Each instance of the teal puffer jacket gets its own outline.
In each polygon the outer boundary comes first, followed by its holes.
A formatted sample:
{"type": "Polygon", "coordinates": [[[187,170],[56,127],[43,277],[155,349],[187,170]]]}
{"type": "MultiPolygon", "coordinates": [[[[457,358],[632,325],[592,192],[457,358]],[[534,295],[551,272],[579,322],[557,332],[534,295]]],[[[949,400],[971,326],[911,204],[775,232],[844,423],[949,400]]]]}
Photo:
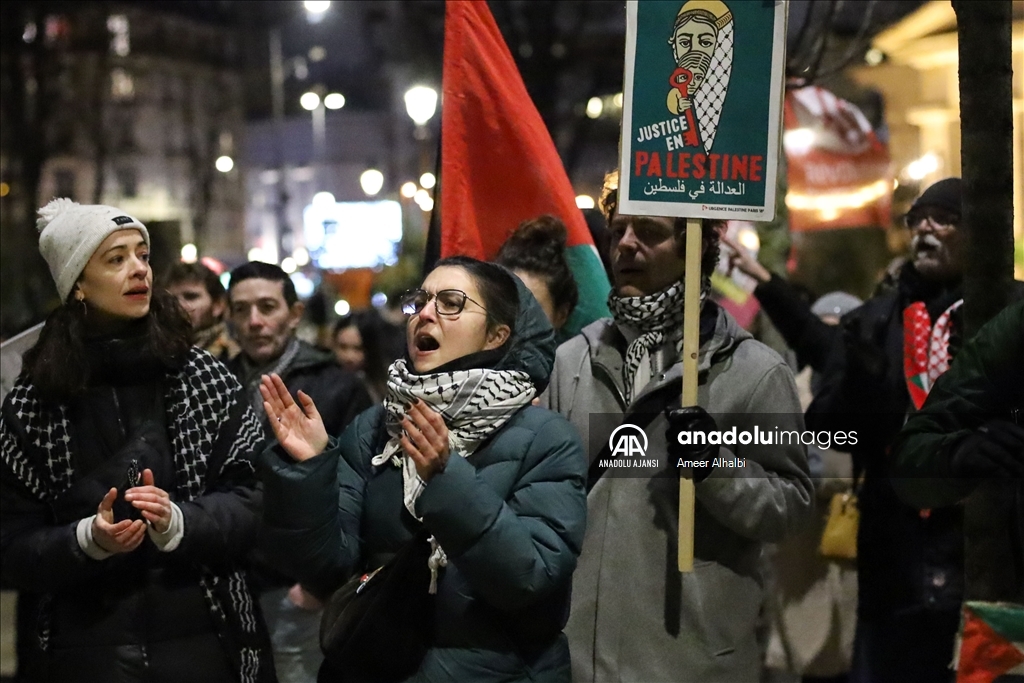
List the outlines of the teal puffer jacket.
{"type": "MultiPolygon", "coordinates": [[[[451,457],[444,472],[433,477],[417,502],[417,510],[448,556],[448,567],[440,572],[432,647],[412,681],[556,681],[568,683],[570,676],[568,645],[562,632],[568,613],[571,579],[582,544],[586,514],[586,458],[576,430],[558,414],[536,407],[523,408],[469,458],[451,457]]],[[[267,547],[279,568],[326,595],[355,573],[382,565],[415,533],[417,524],[404,507],[401,471],[388,464],[376,468],[370,463],[387,441],[382,406],[363,412],[325,453],[299,464],[275,448],[264,452],[260,472],[265,485],[265,521],[267,547]]],[[[510,349],[497,367],[526,370],[541,391],[546,385],[554,354],[551,329],[531,294],[520,287],[521,311],[510,349]]]]}

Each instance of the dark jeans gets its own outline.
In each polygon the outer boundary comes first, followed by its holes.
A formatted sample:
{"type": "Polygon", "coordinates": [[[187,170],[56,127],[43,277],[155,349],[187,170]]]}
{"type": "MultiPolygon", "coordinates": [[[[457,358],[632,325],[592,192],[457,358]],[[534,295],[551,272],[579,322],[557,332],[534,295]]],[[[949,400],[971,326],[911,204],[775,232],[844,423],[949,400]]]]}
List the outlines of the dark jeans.
{"type": "Polygon", "coordinates": [[[935,611],[918,610],[880,618],[859,617],[855,639],[853,661],[849,683],[953,683],[955,673],[949,668],[954,656],[954,643],[960,620],[960,611],[935,611]]]}

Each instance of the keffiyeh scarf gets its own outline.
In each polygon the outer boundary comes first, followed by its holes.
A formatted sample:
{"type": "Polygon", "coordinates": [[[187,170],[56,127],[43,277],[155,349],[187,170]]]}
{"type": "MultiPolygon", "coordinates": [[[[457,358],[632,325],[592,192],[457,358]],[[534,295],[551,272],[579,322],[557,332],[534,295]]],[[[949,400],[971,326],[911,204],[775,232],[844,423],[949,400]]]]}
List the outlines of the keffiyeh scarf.
{"type": "Polygon", "coordinates": [[[380,466],[390,461],[403,469],[404,502],[407,509],[416,519],[415,504],[426,484],[418,476],[413,459],[404,454],[399,442],[402,432],[401,420],[406,416],[407,406],[420,399],[443,416],[447,427],[450,453],[465,457],[471,455],[482,442],[503,425],[521,408],[531,403],[537,392],[528,375],[521,371],[481,369],[472,369],[419,375],[409,370],[404,358],[394,362],[389,369],[384,407],[387,413],[386,426],[390,438],[381,453],[372,459],[373,466],[380,466]]]}
{"type": "MultiPolygon", "coordinates": [[[[371,460],[376,467],[390,462],[403,469],[403,498],[406,509],[419,521],[414,505],[427,484],[418,476],[414,461],[402,451],[399,439],[403,433],[401,422],[407,411],[406,407],[420,399],[443,416],[448,429],[450,456],[468,457],[495,431],[505,424],[518,410],[530,404],[538,392],[526,372],[508,370],[472,369],[419,375],[410,371],[404,358],[394,362],[389,369],[384,407],[387,413],[386,428],[390,437],[382,452],[371,460]]],[[[435,539],[431,537],[432,553],[428,563],[432,576],[430,593],[436,592],[437,571],[447,564],[447,558],[435,539]]]]}
{"type": "MultiPolygon", "coordinates": [[[[656,352],[668,340],[681,341],[684,312],[684,287],[682,282],[676,282],[667,288],[653,294],[635,297],[619,297],[613,293],[609,296],[608,305],[616,324],[635,330],[639,335],[628,346],[623,366],[623,377],[626,405],[631,404],[633,399],[644,388],[636,385],[640,367],[646,357],[652,371],[656,352]]],[[[702,289],[700,300],[702,306],[707,293],[702,289]]]]}

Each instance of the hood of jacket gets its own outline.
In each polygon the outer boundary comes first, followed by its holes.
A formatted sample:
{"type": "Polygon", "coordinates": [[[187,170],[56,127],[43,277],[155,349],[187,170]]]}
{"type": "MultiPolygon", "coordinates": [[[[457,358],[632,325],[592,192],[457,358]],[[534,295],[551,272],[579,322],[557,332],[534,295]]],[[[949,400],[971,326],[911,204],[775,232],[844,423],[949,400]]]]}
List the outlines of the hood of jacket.
{"type": "Polygon", "coordinates": [[[536,387],[538,395],[547,388],[554,362],[556,345],[555,333],[543,310],[531,292],[520,279],[513,274],[519,292],[519,306],[515,330],[511,338],[506,344],[507,350],[500,360],[492,367],[497,370],[516,370],[526,372],[536,387]]]}

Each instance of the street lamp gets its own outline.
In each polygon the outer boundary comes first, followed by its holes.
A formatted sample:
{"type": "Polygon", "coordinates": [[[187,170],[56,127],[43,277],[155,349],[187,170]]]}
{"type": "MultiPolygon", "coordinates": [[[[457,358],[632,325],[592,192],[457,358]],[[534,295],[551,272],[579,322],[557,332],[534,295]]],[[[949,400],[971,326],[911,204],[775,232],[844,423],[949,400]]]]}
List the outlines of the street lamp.
{"type": "Polygon", "coordinates": [[[330,0],[305,0],[303,4],[306,11],[311,15],[321,15],[329,8],[331,3],[330,0]]]}
{"type": "Polygon", "coordinates": [[[300,105],[306,110],[311,112],[315,110],[320,106],[321,100],[318,93],[310,91],[303,94],[300,98],[300,105]]]}
{"type": "Polygon", "coordinates": [[[426,86],[414,86],[405,93],[404,98],[408,114],[417,126],[425,125],[434,115],[436,111],[438,96],[437,90],[426,86]]]}
{"type": "Polygon", "coordinates": [[[595,202],[593,198],[589,195],[582,194],[575,197],[575,202],[577,207],[581,209],[593,209],[595,206],[595,202]]]}
{"type": "Polygon", "coordinates": [[[379,193],[383,187],[384,181],[384,177],[381,171],[372,168],[363,172],[360,177],[360,184],[364,192],[369,196],[373,196],[379,193]]]}
{"type": "Polygon", "coordinates": [[[324,97],[323,102],[325,107],[332,110],[342,109],[345,106],[346,100],[344,96],[340,93],[329,93],[324,97]]]}
{"type": "Polygon", "coordinates": [[[315,174],[319,175],[319,167],[322,162],[326,136],[326,124],[325,111],[326,98],[322,101],[318,92],[311,90],[303,94],[300,98],[300,106],[312,113],[312,122],[314,169],[315,174]]]}

